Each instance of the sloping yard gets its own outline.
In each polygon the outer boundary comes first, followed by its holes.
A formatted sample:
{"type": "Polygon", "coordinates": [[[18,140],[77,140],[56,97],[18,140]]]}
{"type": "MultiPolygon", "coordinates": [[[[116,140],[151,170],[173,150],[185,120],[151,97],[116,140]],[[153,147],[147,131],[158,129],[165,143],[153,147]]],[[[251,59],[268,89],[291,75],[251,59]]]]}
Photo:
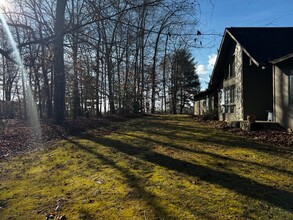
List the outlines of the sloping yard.
{"type": "Polygon", "coordinates": [[[52,146],[6,158],[0,159],[0,219],[44,219],[48,216],[72,219],[207,219],[293,219],[293,177],[292,148],[259,143],[237,135],[209,127],[192,119],[188,116],[148,116],[124,122],[115,123],[110,126],[91,131],[59,141],[52,146]]]}

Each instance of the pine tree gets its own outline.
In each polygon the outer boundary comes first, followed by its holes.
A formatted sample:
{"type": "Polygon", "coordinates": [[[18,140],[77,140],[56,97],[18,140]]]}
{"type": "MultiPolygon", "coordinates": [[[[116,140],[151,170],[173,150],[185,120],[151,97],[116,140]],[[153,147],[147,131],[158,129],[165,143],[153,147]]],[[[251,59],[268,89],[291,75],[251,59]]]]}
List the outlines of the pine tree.
{"type": "Polygon", "coordinates": [[[175,114],[177,113],[177,109],[179,109],[181,115],[186,107],[190,107],[193,100],[194,95],[200,91],[200,84],[198,76],[196,72],[196,64],[191,54],[188,50],[184,49],[180,49],[175,52],[173,56],[172,64],[171,87],[171,96],[172,101],[171,105],[172,113],[175,114]]]}

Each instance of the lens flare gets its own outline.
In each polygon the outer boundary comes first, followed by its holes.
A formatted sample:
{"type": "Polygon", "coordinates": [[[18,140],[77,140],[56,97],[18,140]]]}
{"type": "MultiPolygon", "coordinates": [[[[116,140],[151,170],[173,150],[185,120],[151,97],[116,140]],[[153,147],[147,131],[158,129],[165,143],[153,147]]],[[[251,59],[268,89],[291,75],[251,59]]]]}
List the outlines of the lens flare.
{"type": "Polygon", "coordinates": [[[32,91],[29,83],[28,74],[26,69],[22,61],[22,58],[19,50],[10,30],[8,25],[4,16],[0,9],[0,20],[2,24],[3,30],[5,31],[9,41],[13,50],[13,57],[18,64],[19,70],[20,73],[23,80],[23,84],[25,92],[26,100],[26,106],[28,114],[28,118],[31,125],[33,138],[38,142],[36,143],[41,143],[41,128],[39,119],[36,105],[32,91]]]}
{"type": "Polygon", "coordinates": [[[6,0],[0,0],[0,6],[2,7],[6,7],[7,5],[7,4],[6,0]]]}

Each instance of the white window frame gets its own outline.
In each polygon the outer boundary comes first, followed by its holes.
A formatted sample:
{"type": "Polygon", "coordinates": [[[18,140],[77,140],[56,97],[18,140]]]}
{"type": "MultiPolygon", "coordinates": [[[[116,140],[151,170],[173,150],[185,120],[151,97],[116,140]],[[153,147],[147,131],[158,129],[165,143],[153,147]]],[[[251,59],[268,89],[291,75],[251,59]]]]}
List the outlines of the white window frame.
{"type": "Polygon", "coordinates": [[[225,113],[235,113],[235,109],[236,103],[235,105],[236,97],[236,88],[234,84],[233,86],[231,86],[224,88],[224,99],[225,113]]]}

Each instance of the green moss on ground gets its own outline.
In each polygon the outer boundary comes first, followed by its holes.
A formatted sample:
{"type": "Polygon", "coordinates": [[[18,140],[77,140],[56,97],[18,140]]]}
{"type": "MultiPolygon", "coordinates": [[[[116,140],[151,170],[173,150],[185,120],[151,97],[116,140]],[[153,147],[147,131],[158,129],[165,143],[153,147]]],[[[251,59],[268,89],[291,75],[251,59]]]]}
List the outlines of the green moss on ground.
{"type": "Polygon", "coordinates": [[[292,152],[278,152],[274,146],[253,142],[228,133],[209,128],[194,121],[189,116],[151,116],[120,123],[115,125],[116,131],[107,136],[93,136],[95,132],[87,133],[60,141],[49,147],[36,151],[0,160],[0,219],[44,219],[45,215],[53,212],[58,203],[62,205],[60,213],[70,219],[293,219],[292,209],[293,205],[293,191],[292,186],[293,176],[292,152]]]}

